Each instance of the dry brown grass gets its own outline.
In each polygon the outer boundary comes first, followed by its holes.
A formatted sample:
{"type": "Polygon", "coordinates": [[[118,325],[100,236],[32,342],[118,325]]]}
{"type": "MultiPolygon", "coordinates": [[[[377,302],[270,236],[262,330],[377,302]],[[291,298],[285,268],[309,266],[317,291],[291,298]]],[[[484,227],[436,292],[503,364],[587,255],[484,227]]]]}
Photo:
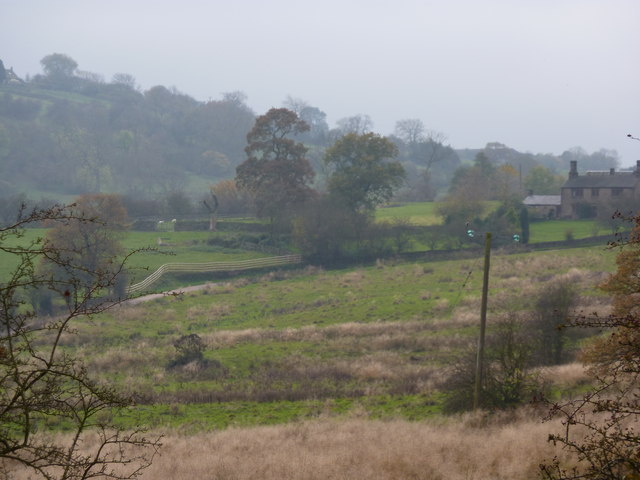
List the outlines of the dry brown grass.
{"type": "Polygon", "coordinates": [[[593,378],[589,374],[584,364],[577,362],[572,363],[542,368],[540,372],[545,381],[550,384],[562,387],[573,387],[589,383],[593,378]]]}
{"type": "Polygon", "coordinates": [[[203,318],[203,317],[210,321],[214,321],[223,317],[232,314],[233,308],[230,304],[224,303],[213,303],[205,306],[200,305],[191,307],[188,307],[186,315],[188,320],[197,320],[203,318]]]}
{"type": "MultiPolygon", "coordinates": [[[[344,342],[348,342],[367,337],[367,344],[381,348],[392,339],[404,338],[413,342],[422,340],[415,335],[424,332],[435,332],[447,322],[442,321],[437,325],[431,321],[415,321],[387,322],[382,321],[366,323],[349,322],[326,327],[306,326],[299,328],[289,328],[280,330],[266,329],[223,330],[202,335],[203,340],[212,348],[226,347],[248,342],[285,341],[307,341],[314,342],[330,340],[338,340],[344,342]]],[[[429,342],[433,341],[431,338],[423,340],[429,342]]],[[[442,338],[436,341],[441,344],[442,338]]],[[[431,346],[431,342],[425,345],[431,346]]]]}
{"type": "Polygon", "coordinates": [[[191,480],[195,479],[238,480],[251,479],[272,480],[329,480],[333,479],[370,480],[426,479],[469,480],[538,479],[538,466],[541,461],[562,453],[546,442],[551,426],[534,419],[521,418],[510,422],[499,422],[478,428],[477,423],[484,423],[476,417],[470,416],[440,424],[425,422],[350,420],[326,420],[277,426],[228,430],[192,436],[167,435],[161,455],[141,478],[159,480],[191,480]]]}
{"type": "MultiPolygon", "coordinates": [[[[146,480],[254,480],[396,480],[400,479],[449,480],[523,480],[539,478],[539,464],[556,456],[565,465],[572,463],[568,454],[548,442],[548,434],[561,429],[561,424],[552,422],[544,423],[539,420],[543,412],[526,408],[489,417],[482,413],[440,419],[435,421],[410,422],[401,420],[381,421],[355,417],[349,419],[321,418],[317,420],[283,425],[231,429],[184,436],[174,431],[166,432],[160,454],[140,478],[146,480]]],[[[13,479],[24,480],[30,478],[27,472],[17,472],[13,479]]],[[[85,448],[90,449],[94,446],[89,438],[85,448]]]]}
{"type": "Polygon", "coordinates": [[[356,270],[358,271],[349,272],[341,276],[340,281],[340,286],[345,287],[359,287],[363,281],[366,277],[365,272],[360,270],[356,270]]]}

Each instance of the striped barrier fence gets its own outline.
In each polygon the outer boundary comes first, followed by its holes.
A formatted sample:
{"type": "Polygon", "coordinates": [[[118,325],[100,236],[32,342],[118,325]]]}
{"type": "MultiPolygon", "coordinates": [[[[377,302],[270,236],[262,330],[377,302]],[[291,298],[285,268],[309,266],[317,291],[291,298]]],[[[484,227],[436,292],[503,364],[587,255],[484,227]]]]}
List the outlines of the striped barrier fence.
{"type": "Polygon", "coordinates": [[[231,262],[184,263],[168,263],[161,266],[153,273],[140,282],[129,286],[127,289],[127,296],[138,294],[146,290],[161,278],[165,273],[195,273],[229,271],[240,271],[250,269],[272,267],[300,263],[302,260],[301,255],[283,255],[285,256],[269,257],[231,262]]]}

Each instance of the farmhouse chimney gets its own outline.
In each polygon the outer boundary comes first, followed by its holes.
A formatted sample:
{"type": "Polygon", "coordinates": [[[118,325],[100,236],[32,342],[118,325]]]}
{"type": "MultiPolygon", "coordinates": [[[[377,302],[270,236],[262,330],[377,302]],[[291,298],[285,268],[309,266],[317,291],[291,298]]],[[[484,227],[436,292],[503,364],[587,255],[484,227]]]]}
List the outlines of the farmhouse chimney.
{"type": "Polygon", "coordinates": [[[609,173],[610,175],[614,175],[615,173],[615,168],[610,168],[610,172],[609,173]]]}
{"type": "Polygon", "coordinates": [[[640,160],[637,160],[636,163],[636,168],[634,172],[636,176],[640,176],[640,160]]]}
{"type": "Polygon", "coordinates": [[[571,160],[570,163],[569,179],[575,178],[578,177],[577,165],[577,161],[575,160],[571,160]]]}

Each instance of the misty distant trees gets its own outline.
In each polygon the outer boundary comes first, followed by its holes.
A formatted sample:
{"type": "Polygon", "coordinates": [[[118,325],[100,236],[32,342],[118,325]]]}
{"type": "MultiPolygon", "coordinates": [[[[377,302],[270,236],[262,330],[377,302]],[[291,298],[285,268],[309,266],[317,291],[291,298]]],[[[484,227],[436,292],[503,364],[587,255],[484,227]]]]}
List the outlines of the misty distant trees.
{"type": "Polygon", "coordinates": [[[461,165],[460,159],[456,152],[449,146],[445,145],[446,137],[443,133],[432,130],[427,130],[423,122],[419,119],[405,119],[396,121],[394,141],[399,146],[400,157],[407,171],[407,182],[405,188],[400,194],[400,198],[411,201],[418,201],[433,200],[447,189],[453,177],[454,173],[461,165]]]}
{"type": "Polygon", "coordinates": [[[555,174],[549,169],[542,165],[536,165],[530,169],[524,179],[524,186],[527,191],[538,195],[558,195],[562,186],[566,179],[566,177],[561,175],[555,174]]]}
{"type": "MultiPolygon", "coordinates": [[[[0,200],[27,191],[43,192],[48,196],[89,193],[121,193],[129,199],[132,211],[149,211],[149,204],[162,205],[162,211],[187,211],[171,199],[183,198],[193,202],[207,193],[207,185],[234,178],[237,167],[247,160],[247,135],[254,127],[257,115],[247,106],[245,93],[237,91],[223,93],[220,98],[201,102],[175,89],[158,85],[142,91],[131,74],[117,72],[108,83],[100,75],[78,70],[78,63],[68,55],[55,53],[42,58],[43,73],[20,85],[0,84],[0,200]]],[[[497,142],[488,143],[484,149],[455,149],[447,144],[445,135],[429,128],[419,118],[398,120],[393,136],[384,137],[398,148],[395,158],[406,173],[404,183],[393,188],[395,199],[402,201],[442,200],[460,184],[469,186],[468,192],[509,191],[515,178],[522,195],[529,189],[537,193],[553,193],[564,179],[569,160],[578,160],[582,168],[607,169],[619,165],[616,152],[603,149],[590,154],[579,148],[569,150],[561,155],[521,153],[497,142]],[[486,156],[488,166],[494,167],[501,178],[491,185],[483,178],[473,182],[475,158],[479,152],[486,156]]],[[[364,113],[342,118],[331,128],[324,110],[299,98],[287,97],[283,105],[309,127],[296,133],[294,140],[306,149],[305,155],[315,175],[309,186],[322,193],[328,189],[333,166],[325,162],[325,153],[348,135],[362,136],[375,133],[372,119],[364,113]]]]}
{"type": "MultiPolygon", "coordinates": [[[[202,103],[173,89],[157,86],[141,93],[137,88],[134,76],[117,73],[109,84],[87,75],[78,76],[76,61],[64,54],[51,54],[42,59],[44,75],[37,75],[32,81],[20,86],[20,96],[13,94],[16,87],[0,93],[0,172],[3,180],[0,184],[0,198],[16,194],[23,190],[47,191],[50,195],[109,192],[141,197],[166,196],[173,192],[186,190],[190,177],[202,176],[214,180],[233,177],[235,169],[245,158],[246,135],[255,122],[255,115],[246,105],[241,94],[225,94],[222,99],[202,103]],[[55,89],[69,92],[63,97],[55,94],[55,89]],[[32,92],[32,86],[40,89],[32,92]]],[[[189,192],[195,198],[200,192],[189,192]]]]}
{"type": "Polygon", "coordinates": [[[61,79],[68,78],[73,76],[78,66],[77,62],[67,55],[58,53],[54,53],[43,57],[40,62],[43,68],[45,75],[53,79],[61,79]]]}

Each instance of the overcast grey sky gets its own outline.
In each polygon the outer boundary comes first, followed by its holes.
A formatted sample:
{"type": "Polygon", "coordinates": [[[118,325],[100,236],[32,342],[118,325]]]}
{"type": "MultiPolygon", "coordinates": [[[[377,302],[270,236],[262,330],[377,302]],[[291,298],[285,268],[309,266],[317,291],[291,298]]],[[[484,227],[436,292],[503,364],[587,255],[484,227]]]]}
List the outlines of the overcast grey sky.
{"type": "Polygon", "coordinates": [[[428,128],[444,133],[454,148],[479,148],[495,140],[522,151],[557,154],[578,145],[590,152],[604,147],[617,150],[626,166],[640,159],[640,142],[626,138],[628,132],[640,137],[640,0],[175,0],[0,0],[0,59],[22,76],[41,73],[40,59],[51,53],[65,53],[78,61],[79,69],[102,74],[108,82],[116,72],[133,74],[143,90],[159,84],[173,87],[199,100],[218,99],[223,92],[242,90],[248,97],[248,104],[258,115],[281,103],[289,94],[325,111],[332,126],[339,118],[359,114],[371,115],[376,133],[392,134],[396,120],[419,117],[428,128]]]}

